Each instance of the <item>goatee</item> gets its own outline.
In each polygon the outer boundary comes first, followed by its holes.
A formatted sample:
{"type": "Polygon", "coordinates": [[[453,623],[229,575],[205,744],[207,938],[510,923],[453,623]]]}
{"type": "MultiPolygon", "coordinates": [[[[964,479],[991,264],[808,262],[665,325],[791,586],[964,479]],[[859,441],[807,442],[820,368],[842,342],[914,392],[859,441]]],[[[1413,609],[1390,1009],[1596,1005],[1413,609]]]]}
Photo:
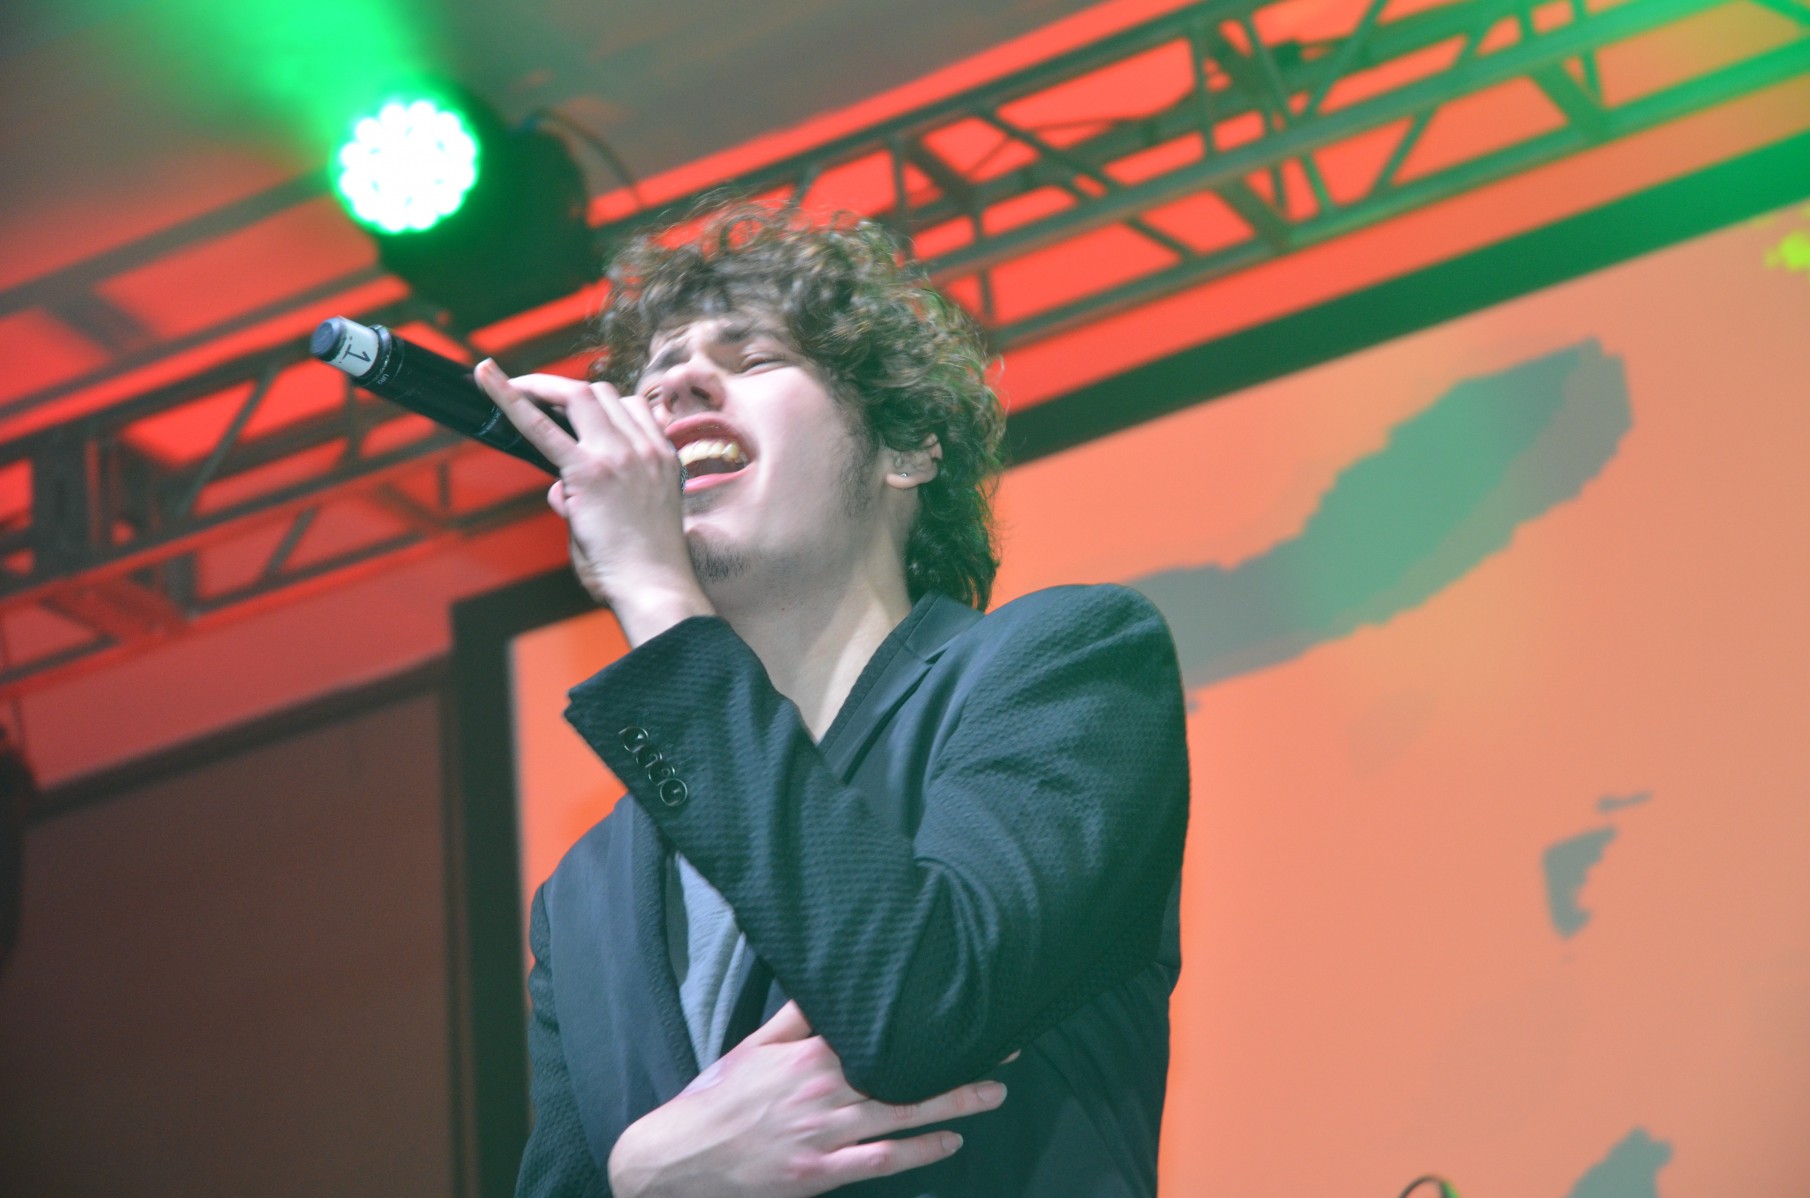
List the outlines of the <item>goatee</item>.
{"type": "Polygon", "coordinates": [[[739,551],[713,545],[701,538],[695,536],[687,538],[687,545],[694,574],[700,583],[706,586],[731,580],[746,573],[750,564],[748,556],[739,551]]]}

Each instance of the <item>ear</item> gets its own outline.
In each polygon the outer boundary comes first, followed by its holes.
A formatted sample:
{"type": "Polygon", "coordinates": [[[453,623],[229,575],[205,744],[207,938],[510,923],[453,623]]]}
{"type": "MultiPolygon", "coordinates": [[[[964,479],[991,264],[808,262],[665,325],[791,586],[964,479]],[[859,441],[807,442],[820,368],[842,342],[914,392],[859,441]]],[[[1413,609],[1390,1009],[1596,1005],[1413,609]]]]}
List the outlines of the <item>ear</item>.
{"type": "Polygon", "coordinates": [[[932,434],[927,436],[919,448],[911,451],[883,450],[889,463],[885,478],[886,485],[896,489],[908,491],[937,477],[943,450],[936,436],[932,434]]]}

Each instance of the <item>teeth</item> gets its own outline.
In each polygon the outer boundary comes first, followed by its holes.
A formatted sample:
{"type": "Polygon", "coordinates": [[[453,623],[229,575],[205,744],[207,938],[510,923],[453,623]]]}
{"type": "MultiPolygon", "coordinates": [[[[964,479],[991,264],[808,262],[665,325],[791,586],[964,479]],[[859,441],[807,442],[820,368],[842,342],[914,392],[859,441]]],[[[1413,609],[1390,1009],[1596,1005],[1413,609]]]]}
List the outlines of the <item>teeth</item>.
{"type": "Polygon", "coordinates": [[[703,460],[721,460],[736,468],[746,464],[747,458],[741,447],[731,440],[701,439],[689,442],[679,448],[677,455],[681,463],[688,467],[703,460]]]}

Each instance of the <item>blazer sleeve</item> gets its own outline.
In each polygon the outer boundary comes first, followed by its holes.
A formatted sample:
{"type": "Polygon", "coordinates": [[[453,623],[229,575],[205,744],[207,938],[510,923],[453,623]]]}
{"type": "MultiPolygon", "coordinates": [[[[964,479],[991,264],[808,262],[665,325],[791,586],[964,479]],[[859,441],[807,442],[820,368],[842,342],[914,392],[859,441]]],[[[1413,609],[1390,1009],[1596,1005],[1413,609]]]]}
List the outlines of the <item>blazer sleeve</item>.
{"type": "Polygon", "coordinates": [[[1082,1004],[1151,960],[1180,861],[1186,816],[1188,777],[1179,672],[1169,631],[1148,601],[1123,587],[1084,587],[1038,593],[986,619],[990,638],[969,664],[958,706],[930,748],[922,820],[913,837],[888,826],[830,770],[795,708],[773,689],[754,653],[719,619],[693,619],[646,643],[575,689],[568,716],[671,841],[728,899],[753,947],[840,1057],[851,1085],[888,1102],[914,1102],[973,1079],[1082,1004]]]}
{"type": "Polygon", "coordinates": [[[516,1190],[517,1198],[609,1198],[608,1178],[593,1157],[585,1137],[560,1040],[558,1018],[554,1003],[549,925],[543,892],[537,889],[531,905],[529,935],[534,961],[527,983],[532,1007],[528,1033],[534,1122],[519,1169],[516,1190]]]}

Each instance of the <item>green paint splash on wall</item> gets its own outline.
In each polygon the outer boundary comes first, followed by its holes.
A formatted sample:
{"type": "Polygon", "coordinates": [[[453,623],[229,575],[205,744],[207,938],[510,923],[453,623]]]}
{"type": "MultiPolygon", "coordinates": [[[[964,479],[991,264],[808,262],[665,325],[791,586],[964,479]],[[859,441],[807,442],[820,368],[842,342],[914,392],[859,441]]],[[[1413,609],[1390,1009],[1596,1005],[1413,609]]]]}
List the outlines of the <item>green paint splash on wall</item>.
{"type": "Polygon", "coordinates": [[[1797,210],[1796,218],[1803,226],[1787,232],[1781,240],[1767,251],[1764,259],[1766,267],[1804,275],[1810,279],[1810,205],[1797,210]]]}
{"type": "Polygon", "coordinates": [[[1569,938],[1582,929],[1590,919],[1591,912],[1582,906],[1581,893],[1588,874],[1600,861],[1606,847],[1616,836],[1616,828],[1604,826],[1586,832],[1549,846],[1542,855],[1543,873],[1545,877],[1551,921],[1561,936],[1569,938]]]}
{"type": "Polygon", "coordinates": [[[1810,232],[1795,230],[1786,235],[1775,247],[1768,252],[1765,260],[1767,266],[1810,276],[1810,232]]]}
{"type": "Polygon", "coordinates": [[[1658,1198],[1657,1174],[1672,1158],[1673,1150],[1669,1141],[1654,1139],[1644,1128],[1636,1128],[1612,1148],[1607,1156],[1588,1170],[1567,1194],[1566,1198],[1658,1198]]]}

